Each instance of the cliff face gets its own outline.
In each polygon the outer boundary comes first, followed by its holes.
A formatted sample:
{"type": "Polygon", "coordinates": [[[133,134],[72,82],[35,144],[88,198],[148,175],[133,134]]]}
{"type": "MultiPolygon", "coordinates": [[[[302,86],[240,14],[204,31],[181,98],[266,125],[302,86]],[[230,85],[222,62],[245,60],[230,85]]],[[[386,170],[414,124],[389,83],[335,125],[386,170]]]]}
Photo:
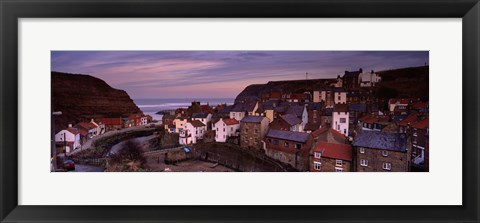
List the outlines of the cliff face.
{"type": "Polygon", "coordinates": [[[52,72],[51,86],[53,111],[61,111],[62,115],[58,116],[54,116],[55,120],[55,130],[57,132],[71,124],[75,124],[82,121],[88,121],[92,118],[105,117],[124,117],[134,113],[142,112],[125,91],[112,88],[103,80],[87,75],[52,72]]]}

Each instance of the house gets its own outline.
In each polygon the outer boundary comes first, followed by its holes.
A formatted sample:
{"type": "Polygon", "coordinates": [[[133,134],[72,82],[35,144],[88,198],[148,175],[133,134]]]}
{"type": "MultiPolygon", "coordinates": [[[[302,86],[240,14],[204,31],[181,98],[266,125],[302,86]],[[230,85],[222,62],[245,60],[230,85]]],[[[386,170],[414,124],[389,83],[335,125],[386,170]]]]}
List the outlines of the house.
{"type": "Polygon", "coordinates": [[[412,166],[421,171],[429,171],[429,165],[428,160],[429,148],[428,144],[429,136],[429,118],[427,117],[421,120],[420,120],[412,125],[411,137],[412,143],[411,141],[412,150],[411,148],[412,154],[412,166]]]}
{"type": "Polygon", "coordinates": [[[72,152],[72,151],[81,147],[80,136],[79,130],[75,128],[74,129],[70,123],[68,127],[68,128],[62,130],[58,132],[55,136],[55,141],[57,146],[61,146],[63,147],[65,152],[68,153],[72,152]]]}
{"type": "Polygon", "coordinates": [[[353,130],[357,127],[359,119],[365,115],[366,115],[367,111],[367,108],[366,104],[362,103],[358,103],[356,104],[351,104],[348,106],[349,116],[349,134],[352,134],[353,130]]]}
{"type": "Polygon", "coordinates": [[[326,88],[321,90],[315,91],[313,93],[313,102],[323,102],[325,107],[332,107],[337,103],[346,103],[347,101],[347,92],[342,88],[326,88]]]}
{"type": "Polygon", "coordinates": [[[210,123],[211,123],[212,115],[212,114],[204,112],[200,113],[196,113],[192,114],[192,118],[193,120],[197,120],[201,122],[206,126],[211,126],[210,123]]]}
{"type": "Polygon", "coordinates": [[[104,123],[100,122],[97,121],[97,122],[93,119],[91,119],[91,123],[97,126],[97,135],[100,135],[105,133],[106,132],[106,128],[104,123]]]}
{"type": "Polygon", "coordinates": [[[78,130],[80,129],[87,132],[87,139],[89,139],[95,136],[96,136],[97,130],[97,126],[94,125],[89,122],[79,122],[74,126],[72,126],[78,130]]]}
{"type": "Polygon", "coordinates": [[[282,97],[285,101],[290,102],[310,102],[311,100],[311,96],[309,92],[304,92],[306,93],[292,93],[284,94],[282,97]]]}
{"type": "Polygon", "coordinates": [[[388,102],[388,107],[390,112],[393,113],[407,112],[410,101],[409,99],[390,99],[388,102]]]}
{"type": "Polygon", "coordinates": [[[361,73],[359,76],[360,87],[374,87],[376,84],[377,83],[381,81],[381,77],[373,71],[372,69],[370,73],[361,73]]]}
{"type": "Polygon", "coordinates": [[[184,129],[186,124],[188,121],[189,120],[185,117],[178,117],[174,119],[173,124],[174,126],[175,124],[175,133],[179,133],[184,129]]]}
{"type": "Polygon", "coordinates": [[[258,104],[260,105],[257,107],[259,108],[255,111],[255,115],[260,116],[264,116],[268,118],[270,123],[271,122],[274,120],[275,116],[275,109],[280,103],[280,101],[278,100],[269,100],[258,104]]]}
{"type": "Polygon", "coordinates": [[[314,131],[319,128],[321,127],[321,119],[322,115],[323,103],[318,102],[316,103],[312,102],[307,104],[307,114],[308,120],[306,125],[305,126],[304,131],[314,131]]]}
{"type": "Polygon", "coordinates": [[[323,128],[315,131],[312,135],[314,135],[314,145],[311,151],[310,156],[310,171],[315,172],[349,172],[353,170],[353,150],[351,145],[349,145],[347,138],[341,133],[334,130],[330,128],[323,128]]]}
{"type": "Polygon", "coordinates": [[[409,157],[407,153],[407,136],[402,133],[396,133],[372,131],[360,131],[355,138],[353,142],[354,150],[356,155],[355,166],[355,170],[359,172],[405,172],[409,170],[409,157]]]}
{"type": "Polygon", "coordinates": [[[277,118],[272,122],[270,123],[269,128],[272,129],[278,130],[291,131],[301,132],[303,131],[302,124],[302,120],[301,120],[294,115],[292,114],[286,114],[281,116],[279,117],[281,118],[277,118]]]}
{"type": "Polygon", "coordinates": [[[293,103],[288,106],[286,111],[285,114],[289,114],[294,115],[299,119],[301,120],[300,126],[301,127],[296,130],[298,131],[303,131],[303,130],[308,122],[308,118],[307,105],[305,104],[301,104],[293,103]]]}
{"type": "Polygon", "coordinates": [[[248,147],[252,147],[258,149],[264,148],[261,141],[264,137],[268,131],[269,119],[263,116],[245,116],[240,122],[240,146],[244,148],[248,147]]]}
{"type": "Polygon", "coordinates": [[[213,129],[211,129],[215,131],[215,141],[218,142],[226,142],[228,138],[234,136],[239,136],[238,132],[240,128],[240,123],[235,119],[226,118],[222,118],[217,121],[217,122],[213,123],[213,129]]]}
{"type": "Polygon", "coordinates": [[[332,117],[332,128],[340,132],[346,136],[350,135],[349,134],[349,115],[348,108],[347,104],[336,104],[333,110],[332,117]]]}
{"type": "Polygon", "coordinates": [[[123,120],[123,119],[119,117],[120,118],[99,118],[95,120],[98,122],[104,123],[106,131],[118,130],[123,128],[124,125],[123,120]]]}
{"type": "Polygon", "coordinates": [[[362,68],[361,68],[357,71],[345,71],[343,78],[342,76],[343,82],[343,87],[347,89],[352,89],[357,88],[360,86],[359,81],[359,77],[363,72],[362,68]]]}
{"type": "Polygon", "coordinates": [[[288,164],[300,171],[305,171],[309,170],[309,153],[311,149],[312,145],[312,140],[309,133],[301,132],[297,132],[278,130],[270,129],[265,137],[265,151],[266,155],[283,163],[288,164]]]}
{"type": "Polygon", "coordinates": [[[162,123],[164,126],[165,130],[166,130],[170,133],[175,132],[175,127],[176,127],[173,123],[176,117],[174,116],[176,115],[164,114],[162,117],[162,123]]]}
{"type": "Polygon", "coordinates": [[[230,111],[230,118],[239,121],[244,117],[247,115],[255,115],[255,113],[258,108],[258,102],[256,101],[247,101],[245,102],[239,102],[235,103],[230,111]]]}
{"type": "Polygon", "coordinates": [[[331,124],[333,120],[332,116],[333,114],[333,108],[324,108],[322,112],[321,121],[321,126],[331,127],[331,124]]]}
{"type": "Polygon", "coordinates": [[[140,113],[136,113],[138,114],[131,114],[128,118],[133,121],[133,126],[142,126],[147,125],[147,118],[144,114],[140,113]]]}
{"type": "Polygon", "coordinates": [[[184,128],[179,132],[179,143],[182,145],[196,144],[198,140],[203,139],[203,136],[207,130],[206,125],[200,121],[198,120],[193,120],[191,121],[186,123],[184,128]]]}

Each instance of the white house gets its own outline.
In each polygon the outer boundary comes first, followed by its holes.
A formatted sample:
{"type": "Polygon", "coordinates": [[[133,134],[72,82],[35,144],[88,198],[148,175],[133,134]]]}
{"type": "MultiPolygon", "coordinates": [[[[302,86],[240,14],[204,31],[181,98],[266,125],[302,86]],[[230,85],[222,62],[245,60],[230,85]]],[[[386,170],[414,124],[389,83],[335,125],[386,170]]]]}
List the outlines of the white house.
{"type": "Polygon", "coordinates": [[[180,131],[184,129],[186,124],[188,121],[188,119],[183,117],[179,117],[174,119],[173,123],[175,126],[175,131],[176,133],[180,133],[180,131]]]}
{"type": "Polygon", "coordinates": [[[62,130],[55,135],[55,141],[57,145],[60,145],[65,146],[65,151],[68,153],[72,152],[73,150],[78,148],[81,146],[80,139],[80,134],[76,128],[72,128],[70,124],[69,127],[65,129],[62,130]]]}
{"type": "Polygon", "coordinates": [[[185,124],[185,128],[180,131],[179,138],[179,142],[181,145],[196,144],[198,139],[203,139],[203,136],[207,129],[205,124],[198,120],[194,120],[185,124]]]}
{"type": "Polygon", "coordinates": [[[308,122],[308,116],[307,107],[306,109],[307,104],[293,104],[288,107],[286,114],[290,114],[294,115],[299,119],[301,120],[300,127],[302,128],[297,128],[297,131],[303,131],[303,130],[308,122]]]}
{"type": "Polygon", "coordinates": [[[331,127],[337,131],[340,132],[346,136],[348,136],[349,130],[349,115],[348,108],[347,104],[336,104],[333,111],[332,116],[332,123],[331,127]]]}
{"type": "Polygon", "coordinates": [[[222,118],[213,125],[213,130],[215,130],[215,141],[218,142],[226,142],[227,138],[231,136],[236,136],[238,135],[237,130],[241,129],[240,128],[240,122],[234,119],[226,119],[222,118]]]}
{"type": "Polygon", "coordinates": [[[201,122],[206,126],[210,123],[212,118],[212,114],[208,113],[196,113],[192,115],[192,119],[195,120],[197,120],[201,122]]]}
{"type": "Polygon", "coordinates": [[[229,114],[231,119],[236,119],[234,120],[240,121],[247,115],[255,115],[256,111],[258,108],[258,102],[256,101],[249,101],[247,102],[238,102],[233,105],[231,111],[230,109],[230,114],[229,114]]]}
{"type": "Polygon", "coordinates": [[[100,135],[105,133],[106,129],[105,128],[105,124],[101,122],[98,122],[98,123],[93,120],[95,119],[91,119],[90,123],[95,126],[96,126],[96,135],[100,135]]]}
{"type": "Polygon", "coordinates": [[[370,73],[361,73],[359,76],[360,87],[374,87],[376,84],[377,83],[381,81],[381,77],[372,70],[370,73]]]}

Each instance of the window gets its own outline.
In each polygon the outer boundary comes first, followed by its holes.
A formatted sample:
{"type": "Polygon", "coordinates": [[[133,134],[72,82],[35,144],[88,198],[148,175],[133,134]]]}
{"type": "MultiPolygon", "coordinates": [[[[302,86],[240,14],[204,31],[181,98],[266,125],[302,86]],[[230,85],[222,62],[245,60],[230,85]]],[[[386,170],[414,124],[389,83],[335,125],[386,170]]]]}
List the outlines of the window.
{"type": "Polygon", "coordinates": [[[317,170],[321,170],[321,162],[314,161],[314,169],[317,170]]]}
{"type": "Polygon", "coordinates": [[[361,159],[360,161],[360,165],[363,166],[368,166],[368,160],[365,159],[361,159]]]}
{"type": "Polygon", "coordinates": [[[359,152],[362,154],[366,153],[365,152],[365,148],[361,147],[363,148],[359,148],[359,152]]]}
{"type": "Polygon", "coordinates": [[[272,143],[272,140],[270,139],[267,140],[269,141],[267,142],[272,143]]]}
{"type": "Polygon", "coordinates": [[[295,143],[295,148],[297,149],[301,149],[301,144],[297,143],[296,145],[295,143]]]}
{"type": "Polygon", "coordinates": [[[231,127],[231,131],[233,131],[233,127],[231,127]]]}
{"type": "Polygon", "coordinates": [[[289,147],[289,143],[288,142],[284,142],[284,146],[287,147],[289,147]]]}
{"type": "Polygon", "coordinates": [[[218,132],[218,128],[216,128],[217,133],[218,132]]]}
{"type": "Polygon", "coordinates": [[[335,167],[335,172],[343,172],[343,168],[335,167]]]}
{"type": "Polygon", "coordinates": [[[317,158],[321,158],[321,152],[314,152],[314,157],[317,158]]]}
{"type": "Polygon", "coordinates": [[[223,136],[224,140],[226,137],[224,134],[223,136]]]}
{"type": "Polygon", "coordinates": [[[383,150],[382,152],[382,156],[387,157],[388,155],[388,151],[387,150],[383,150]]]}
{"type": "Polygon", "coordinates": [[[342,162],[343,164],[342,160],[338,160],[337,158],[336,162],[336,166],[342,166],[342,162]]]}
{"type": "Polygon", "coordinates": [[[223,128],[223,132],[225,132],[225,128],[223,128]]]}
{"type": "Polygon", "coordinates": [[[274,140],[274,145],[279,145],[279,141],[278,140],[274,140]]]}
{"type": "Polygon", "coordinates": [[[391,170],[391,163],[383,163],[383,169],[386,170],[391,170]]]}
{"type": "Polygon", "coordinates": [[[340,123],[346,123],[346,118],[340,118],[340,123]]]}

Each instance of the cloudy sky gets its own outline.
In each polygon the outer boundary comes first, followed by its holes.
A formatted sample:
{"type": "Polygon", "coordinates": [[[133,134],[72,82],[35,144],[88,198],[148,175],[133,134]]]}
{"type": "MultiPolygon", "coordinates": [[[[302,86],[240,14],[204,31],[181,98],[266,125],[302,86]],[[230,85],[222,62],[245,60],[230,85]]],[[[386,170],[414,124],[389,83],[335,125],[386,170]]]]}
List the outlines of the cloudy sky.
{"type": "Polygon", "coordinates": [[[326,78],[332,78],[342,74],[347,70],[353,71],[361,68],[365,71],[373,70],[377,71],[404,67],[421,66],[429,61],[428,51],[51,51],[51,70],[60,72],[88,74],[102,79],[114,88],[126,90],[133,99],[150,98],[233,98],[247,86],[251,84],[259,84],[274,80],[285,80],[304,79],[307,71],[309,79],[326,78]]]}

